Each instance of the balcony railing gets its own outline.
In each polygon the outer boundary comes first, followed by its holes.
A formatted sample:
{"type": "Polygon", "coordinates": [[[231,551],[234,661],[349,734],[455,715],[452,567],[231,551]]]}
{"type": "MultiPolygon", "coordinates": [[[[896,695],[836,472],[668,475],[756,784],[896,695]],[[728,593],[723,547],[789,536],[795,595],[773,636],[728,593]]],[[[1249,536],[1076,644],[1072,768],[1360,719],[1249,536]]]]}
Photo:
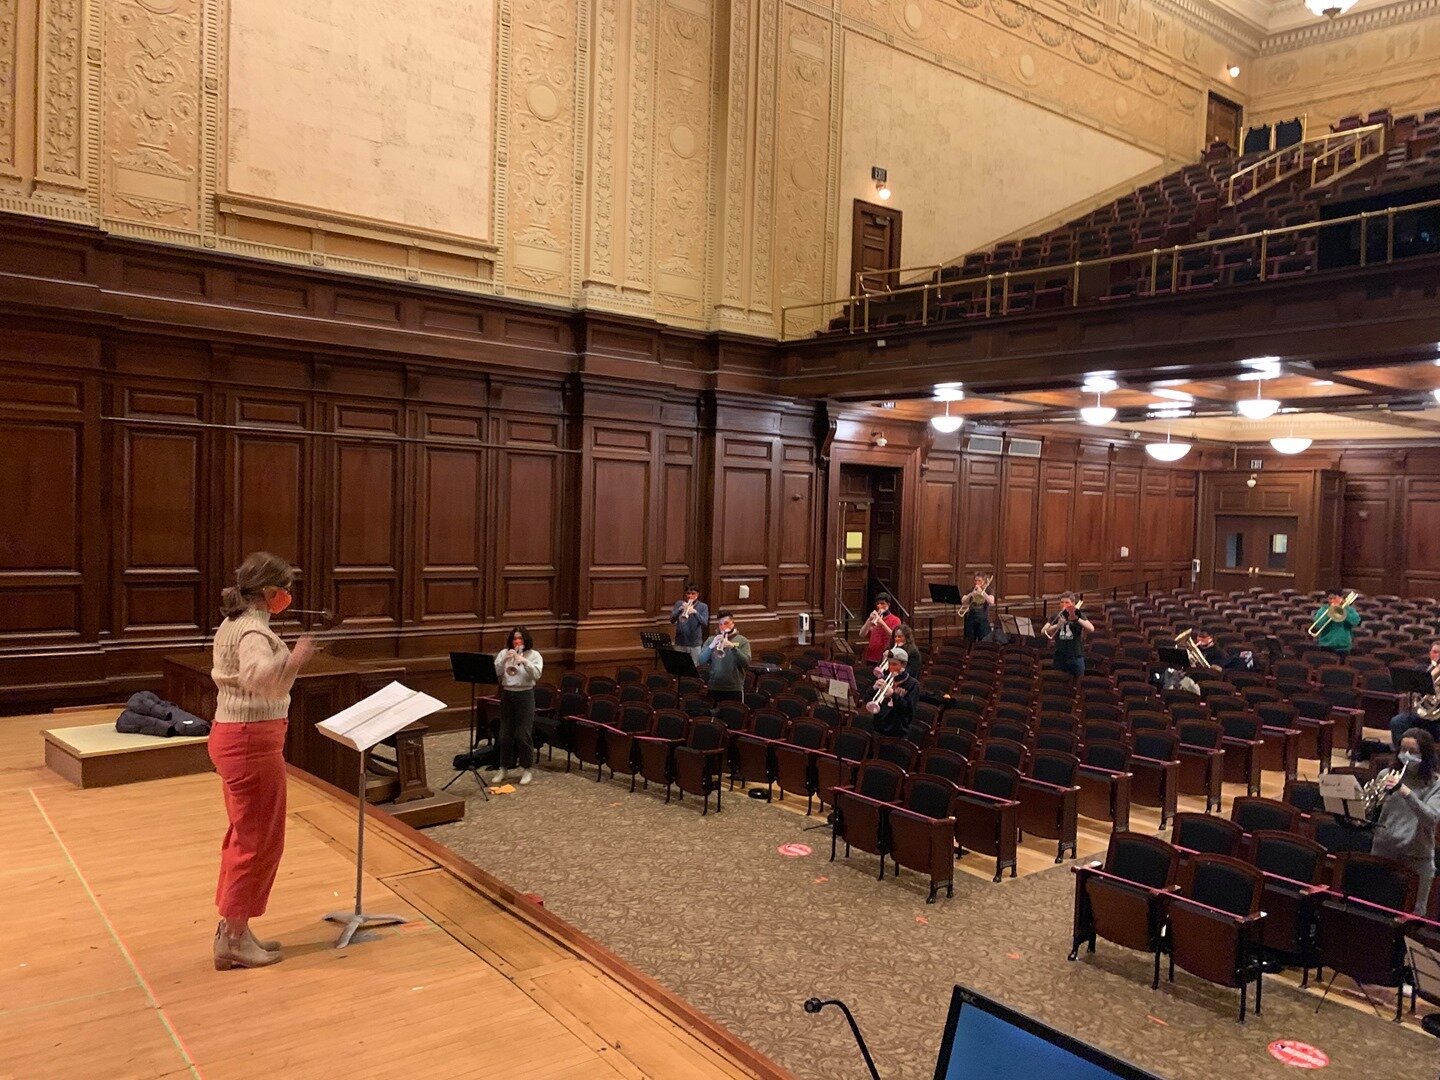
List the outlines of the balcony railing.
{"type": "Polygon", "coordinates": [[[1440,252],[1440,239],[1403,240],[1404,251],[1396,253],[1396,218],[1440,207],[1440,198],[1372,211],[1162,248],[968,278],[926,282],[882,291],[860,292],[846,298],[784,307],[781,316],[781,340],[792,340],[825,330],[833,317],[846,320],[835,332],[868,333],[873,329],[906,328],[960,320],[986,319],[1026,311],[1067,309],[1112,300],[1175,294],[1201,287],[1180,281],[1187,255],[1251,244],[1257,255],[1233,266],[1253,267],[1255,274],[1240,282],[1232,272],[1228,288],[1316,271],[1319,260],[1320,231],[1355,225],[1358,232],[1358,256],[1345,266],[1387,264],[1401,258],[1440,252]],[[1307,236],[1314,239],[1308,265],[1299,271],[1283,270],[1276,263],[1298,256],[1275,251],[1307,236]],[[1134,292],[1115,294],[1115,284],[1134,284],[1134,292]],[[1043,286],[1046,302],[1039,305],[1037,287],[1043,286]],[[1020,294],[1029,297],[1021,308],[1015,299],[1020,294]],[[1115,268],[1130,268],[1117,279],[1115,268]]]}
{"type": "Polygon", "coordinates": [[[1331,182],[1378,158],[1385,149],[1385,125],[1376,124],[1337,132],[1328,132],[1281,149],[1233,173],[1226,182],[1227,204],[1233,206],[1309,169],[1308,186],[1331,182]]]}

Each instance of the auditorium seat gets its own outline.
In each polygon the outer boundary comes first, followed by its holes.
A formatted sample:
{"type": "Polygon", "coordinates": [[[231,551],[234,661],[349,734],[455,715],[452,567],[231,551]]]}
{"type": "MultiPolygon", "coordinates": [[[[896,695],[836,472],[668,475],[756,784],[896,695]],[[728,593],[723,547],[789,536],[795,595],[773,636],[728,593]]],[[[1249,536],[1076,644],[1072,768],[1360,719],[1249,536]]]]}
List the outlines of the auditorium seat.
{"type": "Polygon", "coordinates": [[[1079,759],[1070,753],[1039,749],[1032,754],[1025,774],[1020,777],[1018,822],[1021,834],[1027,833],[1058,842],[1055,863],[1063,862],[1067,848],[1073,858],[1076,854],[1077,816],[1079,788],[1076,782],[1079,759]]]}
{"type": "Polygon", "coordinates": [[[962,857],[967,849],[996,858],[994,881],[999,883],[1003,871],[1008,868],[1013,879],[1017,872],[1018,810],[1019,770],[1007,764],[981,761],[972,766],[967,784],[960,789],[955,804],[957,854],[962,857]]]}
{"type": "Polygon", "coordinates": [[[817,754],[825,749],[831,736],[831,728],[821,720],[810,718],[802,718],[792,722],[783,741],[773,747],[776,770],[776,782],[783,798],[785,793],[804,794],[807,800],[806,813],[810,815],[816,788],[815,761],[817,754]]]}
{"type": "Polygon", "coordinates": [[[934,903],[939,886],[945,885],[948,898],[954,895],[953,882],[955,858],[955,804],[960,791],[954,783],[935,775],[915,775],[905,780],[903,802],[888,809],[888,823],[890,835],[890,855],[897,867],[904,867],[927,875],[930,880],[927,903],[934,903]]]}
{"type": "Polygon", "coordinates": [[[775,748],[782,740],[791,721],[788,716],[777,710],[768,708],[755,711],[750,715],[746,729],[734,734],[736,772],[732,772],[729,786],[733,789],[737,775],[742,784],[765,784],[768,794],[777,776],[775,748]]]}
{"type": "Polygon", "coordinates": [[[1076,960],[1082,943],[1093,954],[1098,937],[1134,951],[1151,953],[1153,960],[1152,990],[1159,987],[1160,952],[1167,900],[1178,873],[1179,853],[1163,840],[1135,833],[1118,831],[1111,836],[1103,864],[1090,864],[1074,867],[1076,888],[1070,960],[1076,960]]]}
{"type": "MultiPolygon", "coordinates": [[[[727,730],[724,725],[712,719],[693,719],[684,742],[673,748],[673,780],[680,793],[700,796],[703,800],[702,816],[708,814],[709,793],[715,793],[717,813],[721,810],[721,779],[723,775],[726,750],[727,730]]],[[[666,802],[671,792],[667,784],[666,802]]]]}
{"type": "Polygon", "coordinates": [[[845,857],[849,859],[852,847],[881,857],[878,878],[884,878],[884,856],[889,850],[887,823],[889,807],[900,799],[906,776],[904,770],[889,762],[871,759],[858,764],[853,785],[836,787],[833,791],[835,811],[832,820],[832,839],[831,862],[836,859],[838,842],[844,841],[845,857]]]}
{"type": "Polygon", "coordinates": [[[631,702],[622,704],[615,722],[604,731],[604,765],[610,769],[612,778],[618,774],[628,775],[630,779],[630,790],[634,791],[636,777],[639,772],[639,752],[635,737],[653,730],[654,714],[649,704],[644,702],[631,702]]]}
{"type": "Polygon", "coordinates": [[[1302,988],[1308,984],[1309,970],[1316,962],[1315,937],[1315,909],[1326,890],[1322,883],[1327,871],[1326,849],[1314,840],[1289,832],[1260,829],[1250,833],[1249,860],[1266,876],[1262,905],[1267,914],[1264,942],[1265,954],[1283,964],[1300,966],[1302,970],[1302,988]]]}
{"type": "Polygon", "coordinates": [[[1414,906],[1418,884],[1414,871],[1388,859],[1362,853],[1342,852],[1336,856],[1331,888],[1321,896],[1316,910],[1317,978],[1322,978],[1326,966],[1364,985],[1394,987],[1396,991],[1396,1021],[1402,1018],[1405,979],[1407,975],[1404,930],[1414,906]]]}
{"type": "Polygon", "coordinates": [[[869,756],[872,739],[871,733],[852,725],[836,729],[828,750],[816,754],[815,761],[816,777],[816,793],[822,807],[833,806],[833,793],[836,788],[850,785],[860,762],[869,756]]]}
{"type": "Polygon", "coordinates": [[[1237,857],[1243,854],[1244,849],[1245,831],[1234,822],[1207,813],[1187,812],[1177,812],[1173,819],[1171,844],[1186,855],[1195,854],[1218,854],[1237,857]]]}
{"type": "Polygon", "coordinates": [[[1076,772],[1078,813],[1088,818],[1110,822],[1115,831],[1128,830],[1130,800],[1133,775],[1129,770],[1130,750],[1119,738],[1112,740],[1092,739],[1087,737],[1081,749],[1081,762],[1076,772]]]}
{"type": "Polygon", "coordinates": [[[1257,868],[1226,855],[1198,854],[1187,860],[1182,870],[1179,893],[1168,898],[1167,931],[1161,943],[1169,958],[1168,980],[1174,983],[1176,966],[1207,981],[1240,990],[1239,1021],[1246,1019],[1248,985],[1253,978],[1255,985],[1254,1012],[1261,1013],[1263,973],[1261,947],[1266,916],[1260,907],[1265,878],[1257,868]]]}
{"type": "Polygon", "coordinates": [[[1177,735],[1168,731],[1141,731],[1132,737],[1129,770],[1133,775],[1131,798],[1133,803],[1158,808],[1160,812],[1160,828],[1164,829],[1177,806],[1179,761],[1179,740],[1177,735]]]}
{"type": "Polygon", "coordinates": [[[639,748],[641,777],[646,788],[652,782],[666,786],[668,800],[670,787],[674,778],[674,750],[683,742],[691,720],[684,712],[677,709],[656,709],[651,732],[647,735],[638,735],[634,738],[639,748]]]}

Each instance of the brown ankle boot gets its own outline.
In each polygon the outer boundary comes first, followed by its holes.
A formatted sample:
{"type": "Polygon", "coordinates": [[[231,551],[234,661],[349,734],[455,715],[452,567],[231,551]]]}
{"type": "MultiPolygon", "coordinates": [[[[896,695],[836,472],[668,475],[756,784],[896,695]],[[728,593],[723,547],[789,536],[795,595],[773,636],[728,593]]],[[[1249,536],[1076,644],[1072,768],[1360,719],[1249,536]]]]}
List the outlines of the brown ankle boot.
{"type": "Polygon", "coordinates": [[[263,950],[267,952],[280,952],[282,948],[281,942],[277,940],[267,939],[259,939],[254,935],[253,931],[247,928],[246,935],[253,943],[257,945],[263,950]]]}
{"type": "Polygon", "coordinates": [[[214,941],[214,963],[216,970],[224,971],[234,967],[257,968],[280,962],[284,958],[279,951],[271,952],[261,947],[249,932],[239,938],[231,938],[225,932],[223,921],[217,929],[214,941]]]}

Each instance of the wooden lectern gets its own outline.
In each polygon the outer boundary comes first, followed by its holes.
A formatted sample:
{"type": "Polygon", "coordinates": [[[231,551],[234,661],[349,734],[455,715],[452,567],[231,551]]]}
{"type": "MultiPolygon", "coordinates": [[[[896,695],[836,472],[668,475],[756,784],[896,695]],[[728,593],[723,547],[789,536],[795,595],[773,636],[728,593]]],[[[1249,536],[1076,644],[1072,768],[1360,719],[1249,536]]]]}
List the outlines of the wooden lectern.
{"type": "MultiPolygon", "coordinates": [[[[354,789],[359,753],[320,734],[314,725],[405,676],[402,667],[362,667],[323,651],[316,651],[293,685],[285,750],[286,761],[344,790],[354,789]]],[[[391,813],[416,827],[461,819],[464,811],[464,801],[436,795],[427,784],[423,745],[425,725],[417,721],[386,742],[394,748],[394,761],[386,761],[371,752],[366,798],[369,803],[391,803],[391,813]]],[[[204,718],[214,717],[217,691],[211,678],[212,654],[207,650],[192,650],[163,657],[164,697],[184,710],[204,718]]]]}

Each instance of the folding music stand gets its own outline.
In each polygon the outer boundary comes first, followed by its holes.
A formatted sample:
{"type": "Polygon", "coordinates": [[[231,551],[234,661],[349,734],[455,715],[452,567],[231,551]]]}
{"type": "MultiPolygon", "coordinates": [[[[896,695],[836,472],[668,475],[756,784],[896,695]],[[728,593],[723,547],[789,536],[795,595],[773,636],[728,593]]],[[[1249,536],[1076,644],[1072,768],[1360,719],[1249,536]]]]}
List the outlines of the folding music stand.
{"type": "MultiPolygon", "coordinates": [[[[928,586],[931,602],[951,607],[951,623],[953,628],[957,620],[957,609],[965,600],[958,584],[948,583],[930,583],[928,586]]],[[[933,644],[933,617],[930,628],[930,644],[933,644]]]]}
{"type": "Polygon", "coordinates": [[[656,652],[655,662],[658,669],[661,665],[659,654],[659,649],[672,647],[672,640],[669,632],[659,631],[640,631],[639,636],[643,648],[656,652]]]}
{"type": "Polygon", "coordinates": [[[468,766],[459,768],[455,774],[440,790],[446,790],[464,774],[471,774],[477,782],[484,801],[489,801],[488,784],[480,774],[477,759],[479,742],[478,685],[498,686],[498,678],[493,657],[485,653],[475,652],[450,652],[450,659],[454,681],[471,684],[470,718],[470,741],[468,754],[464,757],[468,766]]]}
{"type": "Polygon", "coordinates": [[[1408,666],[1392,666],[1389,670],[1391,681],[1395,691],[1423,696],[1435,694],[1434,684],[1427,669],[1408,666]]]}
{"type": "Polygon", "coordinates": [[[684,677],[699,678],[699,672],[694,660],[688,651],[670,646],[668,642],[665,646],[657,648],[656,653],[666,671],[677,678],[684,677]]]}
{"type": "Polygon", "coordinates": [[[1158,659],[1164,666],[1180,671],[1184,671],[1192,668],[1189,655],[1184,649],[1169,647],[1157,647],[1156,651],[1158,659]]]}

